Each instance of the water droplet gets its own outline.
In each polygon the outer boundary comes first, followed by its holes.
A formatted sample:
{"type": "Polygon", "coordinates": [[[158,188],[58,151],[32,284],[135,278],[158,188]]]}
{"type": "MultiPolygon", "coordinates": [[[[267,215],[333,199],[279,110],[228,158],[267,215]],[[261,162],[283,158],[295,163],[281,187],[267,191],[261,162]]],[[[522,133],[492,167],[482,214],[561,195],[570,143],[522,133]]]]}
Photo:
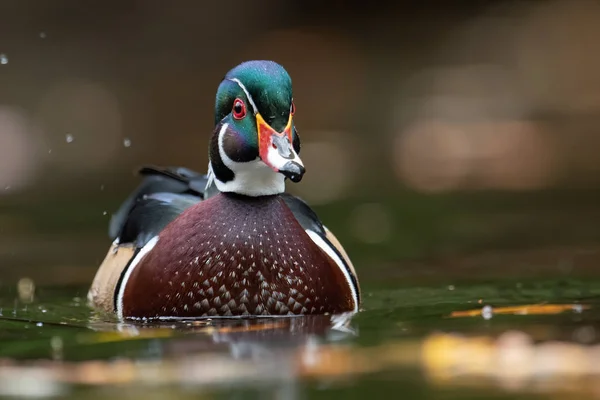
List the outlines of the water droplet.
{"type": "Polygon", "coordinates": [[[19,280],[17,284],[17,289],[19,296],[20,300],[26,303],[32,302],[34,298],[35,292],[35,283],[32,279],[24,277],[19,280]]]}
{"type": "Polygon", "coordinates": [[[103,215],[106,216],[107,215],[107,211],[103,211],[103,215]]]}
{"type": "Polygon", "coordinates": [[[493,315],[493,309],[491,306],[487,305],[483,307],[481,313],[483,318],[487,320],[491,319],[493,315]]]}
{"type": "Polygon", "coordinates": [[[46,309],[42,309],[41,311],[42,313],[46,313],[48,311],[46,309]]]}
{"type": "Polygon", "coordinates": [[[39,322],[37,323],[36,324],[37,327],[42,327],[43,325],[43,323],[41,322],[39,322]]]}
{"type": "Polygon", "coordinates": [[[69,134],[66,134],[65,138],[67,143],[72,143],[74,139],[73,135],[69,134]]]}
{"type": "Polygon", "coordinates": [[[55,360],[59,360],[63,358],[63,341],[61,337],[57,336],[53,336],[50,341],[50,345],[52,349],[52,356],[55,360]]]}
{"type": "Polygon", "coordinates": [[[41,39],[45,39],[47,36],[45,32],[41,32],[40,31],[39,36],[41,39]]]}
{"type": "Polygon", "coordinates": [[[131,146],[131,140],[129,138],[125,138],[123,141],[123,146],[127,148],[131,146]]]}
{"type": "Polygon", "coordinates": [[[4,65],[8,64],[8,56],[7,58],[6,54],[2,53],[0,55],[0,64],[4,65]]]}
{"type": "Polygon", "coordinates": [[[62,349],[63,345],[63,341],[61,337],[55,336],[53,336],[50,341],[51,347],[54,349],[62,349]]]}

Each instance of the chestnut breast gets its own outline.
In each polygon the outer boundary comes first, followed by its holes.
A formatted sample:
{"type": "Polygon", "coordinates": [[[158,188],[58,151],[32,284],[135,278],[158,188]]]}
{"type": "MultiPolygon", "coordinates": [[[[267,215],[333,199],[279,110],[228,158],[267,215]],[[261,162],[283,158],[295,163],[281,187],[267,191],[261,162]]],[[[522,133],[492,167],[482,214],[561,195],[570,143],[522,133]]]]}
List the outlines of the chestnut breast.
{"type": "Polygon", "coordinates": [[[127,279],[123,281],[122,297],[116,307],[121,308],[122,316],[139,318],[264,315],[289,315],[335,313],[353,310],[354,305],[350,288],[340,268],[311,240],[280,196],[250,197],[221,193],[188,209],[161,232],[155,245],[137,264],[133,263],[127,279]]]}

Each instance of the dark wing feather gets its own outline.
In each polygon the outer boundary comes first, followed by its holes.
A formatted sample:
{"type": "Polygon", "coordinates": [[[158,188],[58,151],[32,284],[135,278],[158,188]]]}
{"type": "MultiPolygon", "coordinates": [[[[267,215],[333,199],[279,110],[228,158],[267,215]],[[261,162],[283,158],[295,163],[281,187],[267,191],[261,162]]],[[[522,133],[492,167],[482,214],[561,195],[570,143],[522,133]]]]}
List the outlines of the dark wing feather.
{"type": "Polygon", "coordinates": [[[180,194],[164,193],[156,193],[148,195],[138,201],[129,214],[119,234],[119,243],[134,243],[136,247],[142,247],[153,237],[157,235],[173,220],[189,207],[203,200],[196,196],[180,194]]]}
{"type": "Polygon", "coordinates": [[[308,229],[317,233],[321,236],[324,237],[326,233],[323,225],[317,215],[306,202],[299,198],[287,193],[282,193],[281,196],[300,224],[305,230],[308,229]]]}
{"type": "Polygon", "coordinates": [[[109,227],[109,235],[113,240],[118,239],[120,243],[134,243],[139,247],[143,246],[148,240],[157,234],[170,222],[190,206],[203,200],[207,176],[188,169],[179,167],[172,168],[150,167],[142,167],[139,173],[144,177],[140,184],[123,203],[111,219],[109,227]]]}

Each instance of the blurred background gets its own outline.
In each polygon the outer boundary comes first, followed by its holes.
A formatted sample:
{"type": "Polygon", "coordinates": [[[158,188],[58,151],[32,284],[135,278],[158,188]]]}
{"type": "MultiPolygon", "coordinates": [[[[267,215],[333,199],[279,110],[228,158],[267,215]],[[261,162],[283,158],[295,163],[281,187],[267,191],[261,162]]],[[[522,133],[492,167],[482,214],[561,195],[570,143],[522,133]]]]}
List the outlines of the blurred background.
{"type": "Polygon", "coordinates": [[[247,59],[272,59],[284,65],[293,78],[297,125],[302,141],[302,156],[308,170],[302,183],[287,188],[307,200],[346,246],[364,280],[381,283],[391,276],[415,280],[434,275],[442,279],[454,269],[477,265],[477,276],[493,273],[535,274],[538,264],[569,274],[576,268],[593,273],[600,234],[597,221],[600,216],[600,74],[600,53],[596,47],[600,31],[600,3],[596,1],[458,1],[436,2],[292,1],[271,0],[214,2],[186,0],[168,3],[156,0],[86,1],[2,0],[0,10],[0,281],[13,281],[26,274],[41,283],[89,283],[110,244],[106,233],[110,215],[138,182],[134,171],[143,164],[181,165],[203,171],[207,166],[207,143],[212,131],[215,90],[226,71],[247,59]]]}

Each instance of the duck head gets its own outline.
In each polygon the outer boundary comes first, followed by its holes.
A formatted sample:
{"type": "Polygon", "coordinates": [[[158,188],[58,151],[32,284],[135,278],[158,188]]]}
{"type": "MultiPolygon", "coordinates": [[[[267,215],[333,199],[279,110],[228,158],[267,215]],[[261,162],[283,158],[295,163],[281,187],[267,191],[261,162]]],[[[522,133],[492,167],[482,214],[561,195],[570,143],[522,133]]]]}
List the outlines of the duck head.
{"type": "Polygon", "coordinates": [[[231,192],[251,196],[275,195],[285,191],[285,178],[298,183],[303,177],[305,169],[299,156],[300,148],[300,140],[294,124],[295,107],[292,94],[292,81],[286,70],[280,65],[271,61],[248,61],[237,66],[228,72],[218,88],[215,107],[215,129],[211,138],[209,149],[209,184],[214,184],[220,192],[231,192]]]}

